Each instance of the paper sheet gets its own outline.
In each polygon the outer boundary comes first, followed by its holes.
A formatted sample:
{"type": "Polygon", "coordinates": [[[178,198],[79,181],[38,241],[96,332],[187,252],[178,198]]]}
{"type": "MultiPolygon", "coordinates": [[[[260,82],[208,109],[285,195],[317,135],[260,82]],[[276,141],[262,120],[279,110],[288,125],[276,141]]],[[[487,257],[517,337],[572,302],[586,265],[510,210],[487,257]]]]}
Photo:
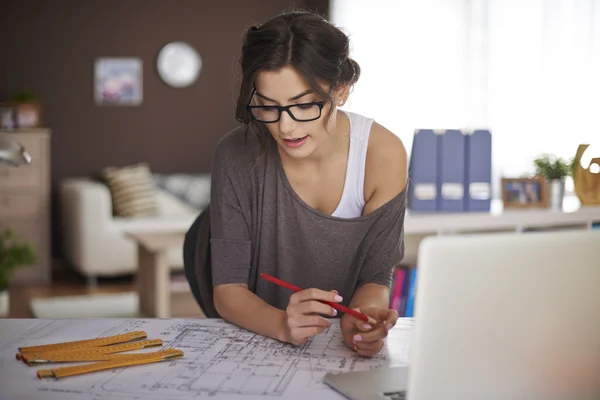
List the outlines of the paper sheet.
{"type": "MultiPolygon", "coordinates": [[[[388,365],[408,365],[409,345],[412,319],[400,319],[387,338],[386,348],[378,355],[372,358],[359,357],[344,345],[337,320],[328,330],[299,347],[281,343],[240,329],[221,320],[205,319],[100,319],[96,320],[33,320],[24,332],[14,335],[0,344],[0,399],[59,399],[120,400],[124,398],[184,400],[188,398],[235,399],[341,399],[342,397],[321,382],[327,372],[342,372],[362,370],[388,365]],[[38,380],[36,370],[56,366],[65,366],[73,364],[48,364],[32,367],[14,359],[18,347],[108,336],[136,330],[145,330],[149,339],[160,338],[164,343],[163,348],[176,348],[184,351],[184,357],[175,360],[71,377],[54,381],[38,380]]],[[[155,351],[160,348],[152,348],[135,352],[155,351]]]]}

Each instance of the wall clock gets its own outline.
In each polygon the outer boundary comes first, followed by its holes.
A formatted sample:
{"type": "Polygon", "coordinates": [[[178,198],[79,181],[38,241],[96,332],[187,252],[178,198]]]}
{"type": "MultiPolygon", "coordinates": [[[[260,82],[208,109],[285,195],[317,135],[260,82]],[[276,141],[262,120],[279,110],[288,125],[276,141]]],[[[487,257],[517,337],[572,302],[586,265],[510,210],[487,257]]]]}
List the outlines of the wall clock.
{"type": "Polygon", "coordinates": [[[193,47],[184,42],[171,42],[164,46],[160,51],[157,58],[157,67],[159,75],[164,82],[173,87],[185,87],[190,85],[196,81],[201,70],[202,66],[202,61],[200,56],[193,47]]]}

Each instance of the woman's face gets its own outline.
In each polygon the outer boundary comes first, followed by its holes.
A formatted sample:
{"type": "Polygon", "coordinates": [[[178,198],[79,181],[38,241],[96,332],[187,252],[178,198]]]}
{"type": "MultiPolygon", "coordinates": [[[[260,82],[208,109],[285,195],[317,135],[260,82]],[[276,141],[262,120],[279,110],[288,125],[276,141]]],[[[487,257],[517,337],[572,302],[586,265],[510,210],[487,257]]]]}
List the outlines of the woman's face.
{"type": "MultiPolygon", "coordinates": [[[[295,158],[302,158],[310,156],[329,137],[330,133],[335,131],[335,112],[331,115],[327,129],[325,125],[325,119],[331,105],[326,103],[322,109],[320,118],[310,121],[296,121],[285,111],[281,112],[279,121],[265,124],[280,147],[288,155],[295,158]]],[[[258,74],[256,81],[256,90],[251,101],[251,105],[268,106],[285,106],[322,101],[297,71],[288,65],[280,70],[272,71],[263,71],[258,74]]],[[[291,107],[290,111],[299,119],[312,119],[319,115],[319,110],[318,106],[291,107]]],[[[255,114],[263,112],[263,120],[272,120],[277,118],[278,110],[265,108],[253,110],[255,114]]]]}

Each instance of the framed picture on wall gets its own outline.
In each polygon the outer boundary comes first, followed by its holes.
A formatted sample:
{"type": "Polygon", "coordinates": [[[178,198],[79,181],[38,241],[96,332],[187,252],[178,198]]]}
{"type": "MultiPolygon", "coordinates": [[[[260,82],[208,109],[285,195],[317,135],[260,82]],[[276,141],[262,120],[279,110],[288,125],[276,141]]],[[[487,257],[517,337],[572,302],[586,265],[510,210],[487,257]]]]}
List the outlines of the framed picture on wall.
{"type": "Polygon", "coordinates": [[[547,199],[546,182],[543,177],[534,177],[532,178],[502,178],[502,196],[504,209],[542,208],[547,208],[547,199]]]}
{"type": "Polygon", "coordinates": [[[96,104],[101,105],[134,106],[141,105],[143,96],[142,83],[142,60],[138,58],[100,58],[95,61],[95,85],[94,96],[96,104]]]}

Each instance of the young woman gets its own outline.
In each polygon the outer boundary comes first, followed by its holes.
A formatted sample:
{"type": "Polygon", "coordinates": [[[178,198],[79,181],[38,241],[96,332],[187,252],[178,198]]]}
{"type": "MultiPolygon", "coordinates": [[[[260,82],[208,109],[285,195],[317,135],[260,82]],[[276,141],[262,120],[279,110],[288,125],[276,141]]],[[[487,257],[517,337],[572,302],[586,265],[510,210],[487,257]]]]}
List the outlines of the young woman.
{"type": "Polygon", "coordinates": [[[339,316],[345,343],[362,355],[371,356],[381,351],[385,337],[398,318],[397,312],[388,308],[392,270],[402,259],[404,250],[403,235],[407,174],[406,150],[398,137],[371,119],[354,113],[340,111],[360,73],[359,65],[349,57],[349,40],[342,32],[316,14],[289,11],[247,31],[241,57],[242,78],[236,113],[241,126],[225,135],[218,144],[213,160],[210,210],[190,230],[186,246],[186,268],[192,289],[204,309],[212,301],[219,316],[245,329],[288,343],[300,344],[330,326],[329,317],[339,316]],[[348,314],[337,315],[336,310],[318,300],[339,302],[374,318],[378,324],[370,325],[348,314]],[[296,294],[259,277],[263,272],[306,289],[296,294]]]}

